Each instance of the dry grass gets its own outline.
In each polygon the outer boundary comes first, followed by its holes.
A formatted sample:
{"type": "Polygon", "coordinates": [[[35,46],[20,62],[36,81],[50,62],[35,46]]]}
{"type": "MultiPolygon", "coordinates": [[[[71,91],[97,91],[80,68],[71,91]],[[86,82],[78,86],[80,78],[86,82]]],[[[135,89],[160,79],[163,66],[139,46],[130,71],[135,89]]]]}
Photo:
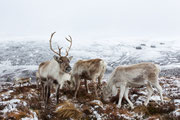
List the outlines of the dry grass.
{"type": "Polygon", "coordinates": [[[98,106],[102,108],[103,108],[103,103],[101,101],[95,102],[97,101],[92,101],[88,103],[90,104],[88,105],[93,106],[98,106]]]}
{"type": "Polygon", "coordinates": [[[58,105],[57,107],[59,108],[56,112],[57,118],[62,119],[66,119],[70,118],[77,119],[78,120],[82,118],[82,112],[75,107],[74,104],[68,101],[65,101],[65,102],[58,105]]]}
{"type": "Polygon", "coordinates": [[[150,102],[147,107],[143,105],[141,106],[137,106],[134,110],[134,112],[139,113],[144,113],[145,115],[145,117],[151,117],[148,119],[152,120],[156,119],[165,120],[176,120],[176,116],[171,115],[173,114],[168,114],[175,110],[175,105],[171,103],[167,103],[163,104],[163,107],[158,104],[154,102],[150,102]]]}
{"type": "Polygon", "coordinates": [[[30,117],[30,115],[29,115],[25,112],[21,111],[17,111],[19,112],[11,112],[7,113],[7,117],[3,120],[20,120],[21,118],[30,117]]]}

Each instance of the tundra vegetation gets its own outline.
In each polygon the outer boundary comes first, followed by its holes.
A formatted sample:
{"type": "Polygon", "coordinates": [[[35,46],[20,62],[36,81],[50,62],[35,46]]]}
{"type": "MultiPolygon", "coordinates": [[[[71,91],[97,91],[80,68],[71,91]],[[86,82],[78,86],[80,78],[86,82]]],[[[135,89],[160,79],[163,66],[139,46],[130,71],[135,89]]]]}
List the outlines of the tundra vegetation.
{"type": "MultiPolygon", "coordinates": [[[[126,100],[122,100],[121,108],[118,108],[117,105],[119,99],[119,95],[114,96],[110,99],[110,103],[97,98],[94,94],[87,93],[84,85],[83,87],[84,81],[81,81],[81,85],[79,91],[78,97],[74,100],[74,93],[75,92],[64,86],[60,93],[59,104],[56,104],[56,99],[55,90],[51,89],[52,94],[47,108],[45,108],[44,100],[40,97],[39,93],[43,87],[36,88],[36,84],[32,84],[29,86],[25,84],[20,87],[19,85],[13,87],[12,84],[4,84],[0,92],[0,119],[11,119],[15,120],[23,118],[28,118],[32,119],[35,118],[47,120],[70,119],[68,118],[77,119],[111,119],[109,120],[118,119],[122,119],[126,120],[133,119],[160,119],[167,120],[171,119],[176,120],[180,119],[179,114],[180,110],[179,109],[180,105],[178,101],[180,97],[180,89],[177,83],[180,81],[180,78],[168,77],[162,77],[159,79],[159,83],[162,87],[163,91],[164,104],[160,100],[157,89],[154,89],[155,92],[153,93],[149,103],[147,106],[143,105],[146,100],[147,96],[146,91],[146,87],[136,87],[129,90],[129,98],[134,104],[134,109],[131,109],[126,100]]],[[[94,83],[90,82],[89,85],[89,90],[94,92],[94,83]]],[[[107,83],[103,81],[102,83],[102,87],[106,87],[107,83]]],[[[102,96],[101,95],[98,91],[98,96],[102,96]]]]}

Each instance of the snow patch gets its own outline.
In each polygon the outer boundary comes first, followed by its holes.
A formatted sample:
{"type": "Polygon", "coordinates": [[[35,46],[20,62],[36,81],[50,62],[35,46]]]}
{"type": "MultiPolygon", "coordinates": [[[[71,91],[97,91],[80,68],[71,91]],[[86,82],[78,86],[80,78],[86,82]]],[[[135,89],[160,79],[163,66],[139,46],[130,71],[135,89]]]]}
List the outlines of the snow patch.
{"type": "Polygon", "coordinates": [[[1,111],[4,113],[10,112],[13,111],[17,111],[16,106],[19,104],[21,104],[25,106],[28,104],[24,101],[22,101],[18,99],[12,99],[8,101],[0,101],[0,104],[5,105],[7,106],[1,111]]]}
{"type": "Polygon", "coordinates": [[[180,109],[178,109],[174,111],[173,114],[176,116],[180,116],[180,109]]]}
{"type": "Polygon", "coordinates": [[[97,120],[101,120],[101,116],[100,113],[99,115],[97,111],[93,111],[93,113],[96,117],[97,120]]]}

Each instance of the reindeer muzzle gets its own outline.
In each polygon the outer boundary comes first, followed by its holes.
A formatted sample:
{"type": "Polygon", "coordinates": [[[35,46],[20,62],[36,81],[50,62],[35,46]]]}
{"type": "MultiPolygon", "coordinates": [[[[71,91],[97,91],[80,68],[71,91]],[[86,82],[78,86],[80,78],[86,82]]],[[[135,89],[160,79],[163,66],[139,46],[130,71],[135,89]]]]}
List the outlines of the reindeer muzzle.
{"type": "Polygon", "coordinates": [[[71,67],[67,67],[66,70],[67,73],[71,71],[73,69],[71,67]]]}

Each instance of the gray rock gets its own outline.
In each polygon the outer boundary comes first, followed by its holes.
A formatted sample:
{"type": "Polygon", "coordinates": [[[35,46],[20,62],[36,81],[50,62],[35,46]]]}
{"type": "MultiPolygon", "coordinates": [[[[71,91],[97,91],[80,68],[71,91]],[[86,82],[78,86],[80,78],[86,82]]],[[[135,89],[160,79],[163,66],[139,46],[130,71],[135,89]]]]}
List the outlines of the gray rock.
{"type": "Polygon", "coordinates": [[[149,46],[152,48],[156,48],[156,46],[154,45],[149,46]]]}
{"type": "Polygon", "coordinates": [[[146,46],[146,44],[139,44],[142,46],[146,46]]]}
{"type": "Polygon", "coordinates": [[[165,45],[165,43],[160,43],[160,45],[165,45]]]}
{"type": "Polygon", "coordinates": [[[141,46],[137,46],[136,48],[137,50],[141,50],[143,48],[141,46]]]}

